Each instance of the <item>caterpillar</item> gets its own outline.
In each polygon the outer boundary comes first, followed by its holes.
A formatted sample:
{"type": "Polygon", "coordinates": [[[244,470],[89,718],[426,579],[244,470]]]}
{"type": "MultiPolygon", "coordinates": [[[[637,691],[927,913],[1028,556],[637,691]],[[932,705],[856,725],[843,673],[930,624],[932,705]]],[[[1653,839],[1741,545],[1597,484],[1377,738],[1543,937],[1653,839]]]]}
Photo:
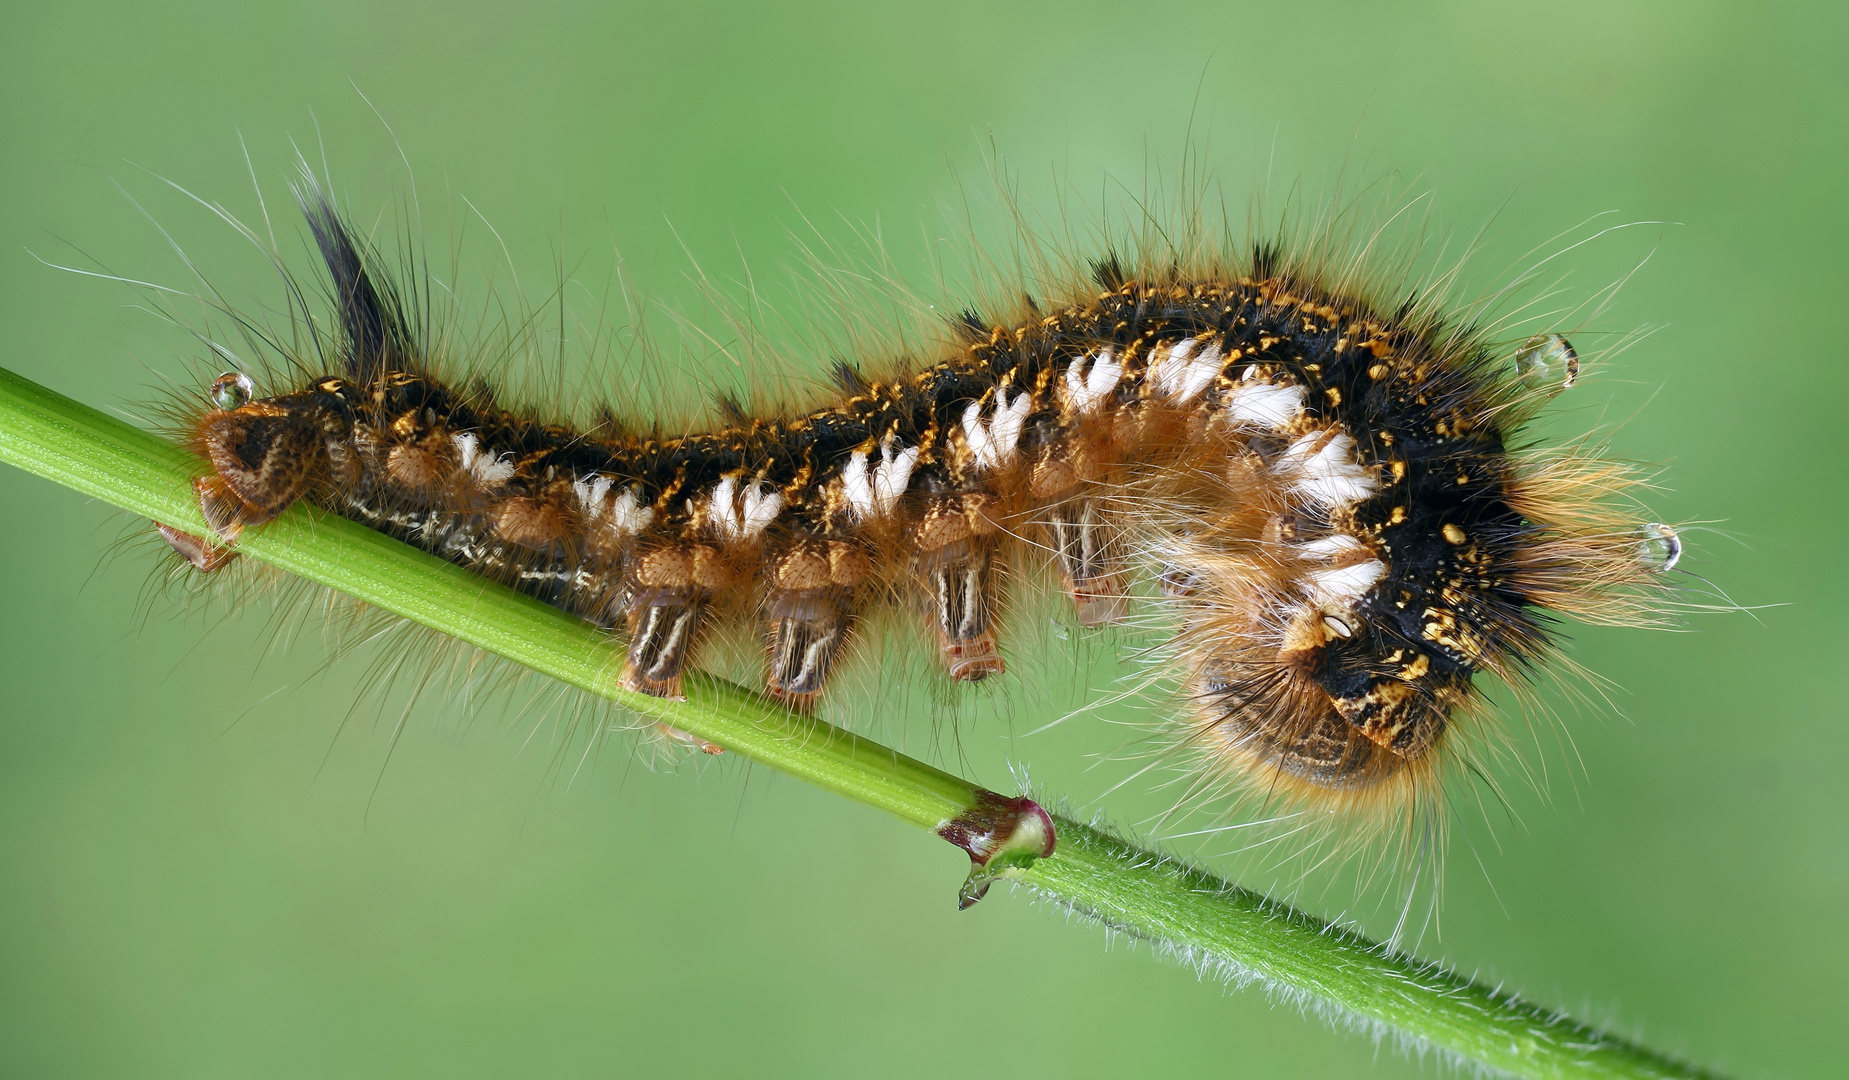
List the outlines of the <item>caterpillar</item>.
{"type": "Polygon", "coordinates": [[[223,373],[176,426],[203,466],[195,487],[213,536],[157,526],[168,546],[203,573],[233,560],[237,538],[303,500],[367,525],[602,626],[627,641],[623,685],[672,698],[717,625],[756,627],[764,693],[800,710],[816,708],[872,610],[909,607],[944,680],[978,683],[1006,670],[999,617],[1013,583],[1043,572],[1058,581],[1080,626],[1118,624],[1141,602],[1160,606],[1174,628],[1162,656],[1177,699],[1171,735],[1210,781],[1338,815],[1431,805],[1449,759],[1485,725],[1479,674],[1519,686],[1552,659],[1558,616],[1613,623],[1648,622],[1682,547],[1677,531],[1632,506],[1640,475],[1586,446],[1523,448],[1523,426],[1579,376],[1579,354],[1560,332],[1504,343],[1440,310],[1429,293],[1387,299],[1365,272],[1265,241],[1247,251],[1103,250],[1062,290],[1017,300],[1009,312],[961,311],[934,358],[852,357],[834,363],[832,397],[800,407],[754,411],[732,402],[710,429],[670,433],[619,419],[624,393],[594,431],[539,420],[480,382],[450,382],[400,283],[311,178],[297,192],[326,274],[334,332],[288,357],[293,384],[261,387],[242,369],[223,373]]]}

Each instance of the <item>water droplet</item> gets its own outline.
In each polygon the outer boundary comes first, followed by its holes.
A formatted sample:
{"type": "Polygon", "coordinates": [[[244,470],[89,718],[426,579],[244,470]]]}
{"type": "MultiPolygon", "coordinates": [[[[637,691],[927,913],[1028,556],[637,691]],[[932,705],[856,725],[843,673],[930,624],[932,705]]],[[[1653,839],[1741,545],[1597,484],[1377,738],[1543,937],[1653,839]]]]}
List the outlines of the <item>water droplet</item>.
{"type": "Polygon", "coordinates": [[[1514,364],[1518,379],[1525,387],[1552,396],[1572,386],[1579,375],[1580,368],[1578,354],[1562,335],[1549,333],[1531,338],[1522,345],[1515,355],[1514,364]]]}
{"type": "Polygon", "coordinates": [[[1640,526],[1639,557],[1648,570],[1658,573],[1666,573],[1674,568],[1682,555],[1683,546],[1678,533],[1674,528],[1662,523],[1653,522],[1640,526]]]}
{"type": "Polygon", "coordinates": [[[249,403],[254,395],[254,384],[248,375],[238,372],[226,372],[218,377],[211,386],[210,395],[212,401],[222,410],[231,411],[249,403]]]}

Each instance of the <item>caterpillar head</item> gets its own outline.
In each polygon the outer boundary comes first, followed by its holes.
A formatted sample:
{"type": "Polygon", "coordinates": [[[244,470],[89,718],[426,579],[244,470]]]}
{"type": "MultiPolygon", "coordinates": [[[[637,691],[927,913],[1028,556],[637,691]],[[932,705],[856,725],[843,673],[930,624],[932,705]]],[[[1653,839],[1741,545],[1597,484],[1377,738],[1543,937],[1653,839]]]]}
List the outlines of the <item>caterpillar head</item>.
{"type": "Polygon", "coordinates": [[[352,391],[341,379],[322,379],[311,390],[253,401],[254,384],[248,375],[228,371],[213,382],[209,394],[214,406],[197,419],[187,439],[189,447],[211,465],[212,473],[194,482],[205,518],[224,540],[235,540],[242,528],[272,520],[326,478],[331,464],[329,441],[343,436],[350,426],[352,391]]]}

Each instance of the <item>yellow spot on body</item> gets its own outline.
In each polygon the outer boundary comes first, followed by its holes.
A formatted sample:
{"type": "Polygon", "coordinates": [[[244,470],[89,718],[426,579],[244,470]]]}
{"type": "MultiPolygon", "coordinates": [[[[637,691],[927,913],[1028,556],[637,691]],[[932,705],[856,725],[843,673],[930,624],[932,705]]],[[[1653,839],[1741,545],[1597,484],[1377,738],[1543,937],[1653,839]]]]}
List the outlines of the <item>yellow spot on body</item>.
{"type": "Polygon", "coordinates": [[[1455,524],[1447,523],[1442,527],[1442,533],[1446,541],[1454,545],[1462,545],[1467,539],[1467,535],[1464,530],[1455,524]]]}
{"type": "Polygon", "coordinates": [[[1473,662],[1479,662],[1485,654],[1483,641],[1474,634],[1461,627],[1455,613],[1449,610],[1436,608],[1426,608],[1422,614],[1427,620],[1422,627],[1422,636],[1427,640],[1456,652],[1473,662]]]}

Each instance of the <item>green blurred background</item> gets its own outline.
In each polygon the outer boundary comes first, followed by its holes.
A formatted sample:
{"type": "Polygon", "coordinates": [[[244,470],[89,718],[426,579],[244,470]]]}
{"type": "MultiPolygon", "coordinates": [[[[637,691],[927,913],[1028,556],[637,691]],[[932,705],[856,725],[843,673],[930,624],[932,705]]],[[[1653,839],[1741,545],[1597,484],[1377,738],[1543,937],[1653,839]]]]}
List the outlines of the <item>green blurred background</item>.
{"type": "MultiPolygon", "coordinates": [[[[604,273],[616,249],[652,297],[693,309],[686,256],[781,287],[792,281],[803,213],[837,239],[855,222],[916,236],[975,182],[991,136],[1032,194],[1172,169],[1192,135],[1238,209],[1253,186],[1395,172],[1436,193],[1442,222],[1465,238],[1490,222],[1479,267],[1495,271],[1591,215],[1665,223],[1610,236],[1559,260],[1573,296],[1589,294],[1651,255],[1597,326],[1656,330],[1568,400],[1559,431],[1606,425],[1619,454],[1668,466],[1664,518],[1707,521],[1687,564],[1760,613],[1696,617],[1685,634],[1576,630],[1573,656],[1613,682],[1612,705],[1568,714],[1575,749],[1549,751],[1546,795],[1510,782],[1511,814],[1469,812],[1450,861],[1442,931],[1422,951],[1745,1076],[1837,1074],[1849,997],[1849,808],[1843,716],[1843,423],[1844,174],[1849,92],[1841,5],[1411,4],[452,5],[338,0],[316,4],[8,5],[0,20],[0,315],[8,366],[96,405],[129,406],[197,351],[120,287],[45,268],[27,252],[191,289],[183,267],[113,179],[206,262],[230,297],[275,298],[261,261],[151,174],[254,214],[240,131],[275,209],[294,145],[326,148],[344,197],[370,222],[389,212],[406,170],[361,90],[397,131],[427,206],[466,198],[495,224],[525,282],[604,273]]],[[[323,668],[315,632],[280,646],[261,607],[215,626],[142,601],[150,555],[105,560],[121,515],[8,469],[0,489],[0,1073],[44,1076],[579,1075],[1424,1075],[1425,1067],[1167,963],[1003,891],[969,912],[954,911],[962,855],[877,813],[729,761],[652,773],[614,746],[570,779],[576,752],[512,707],[418,709],[391,750],[396,706],[353,705],[364,657],[323,668]]],[[[1083,803],[1114,778],[1086,757],[1122,739],[1097,716],[1025,737],[1037,701],[1070,702],[1068,663],[1056,649],[996,706],[949,729],[902,718],[913,748],[1004,788],[1010,760],[1083,803]]],[[[1380,913],[1333,890],[1303,902],[1384,933],[1380,913]]],[[[1098,804],[1131,818],[1161,796],[1122,794],[1098,804]]],[[[928,281],[928,253],[907,239],[893,258],[928,281]]]]}

